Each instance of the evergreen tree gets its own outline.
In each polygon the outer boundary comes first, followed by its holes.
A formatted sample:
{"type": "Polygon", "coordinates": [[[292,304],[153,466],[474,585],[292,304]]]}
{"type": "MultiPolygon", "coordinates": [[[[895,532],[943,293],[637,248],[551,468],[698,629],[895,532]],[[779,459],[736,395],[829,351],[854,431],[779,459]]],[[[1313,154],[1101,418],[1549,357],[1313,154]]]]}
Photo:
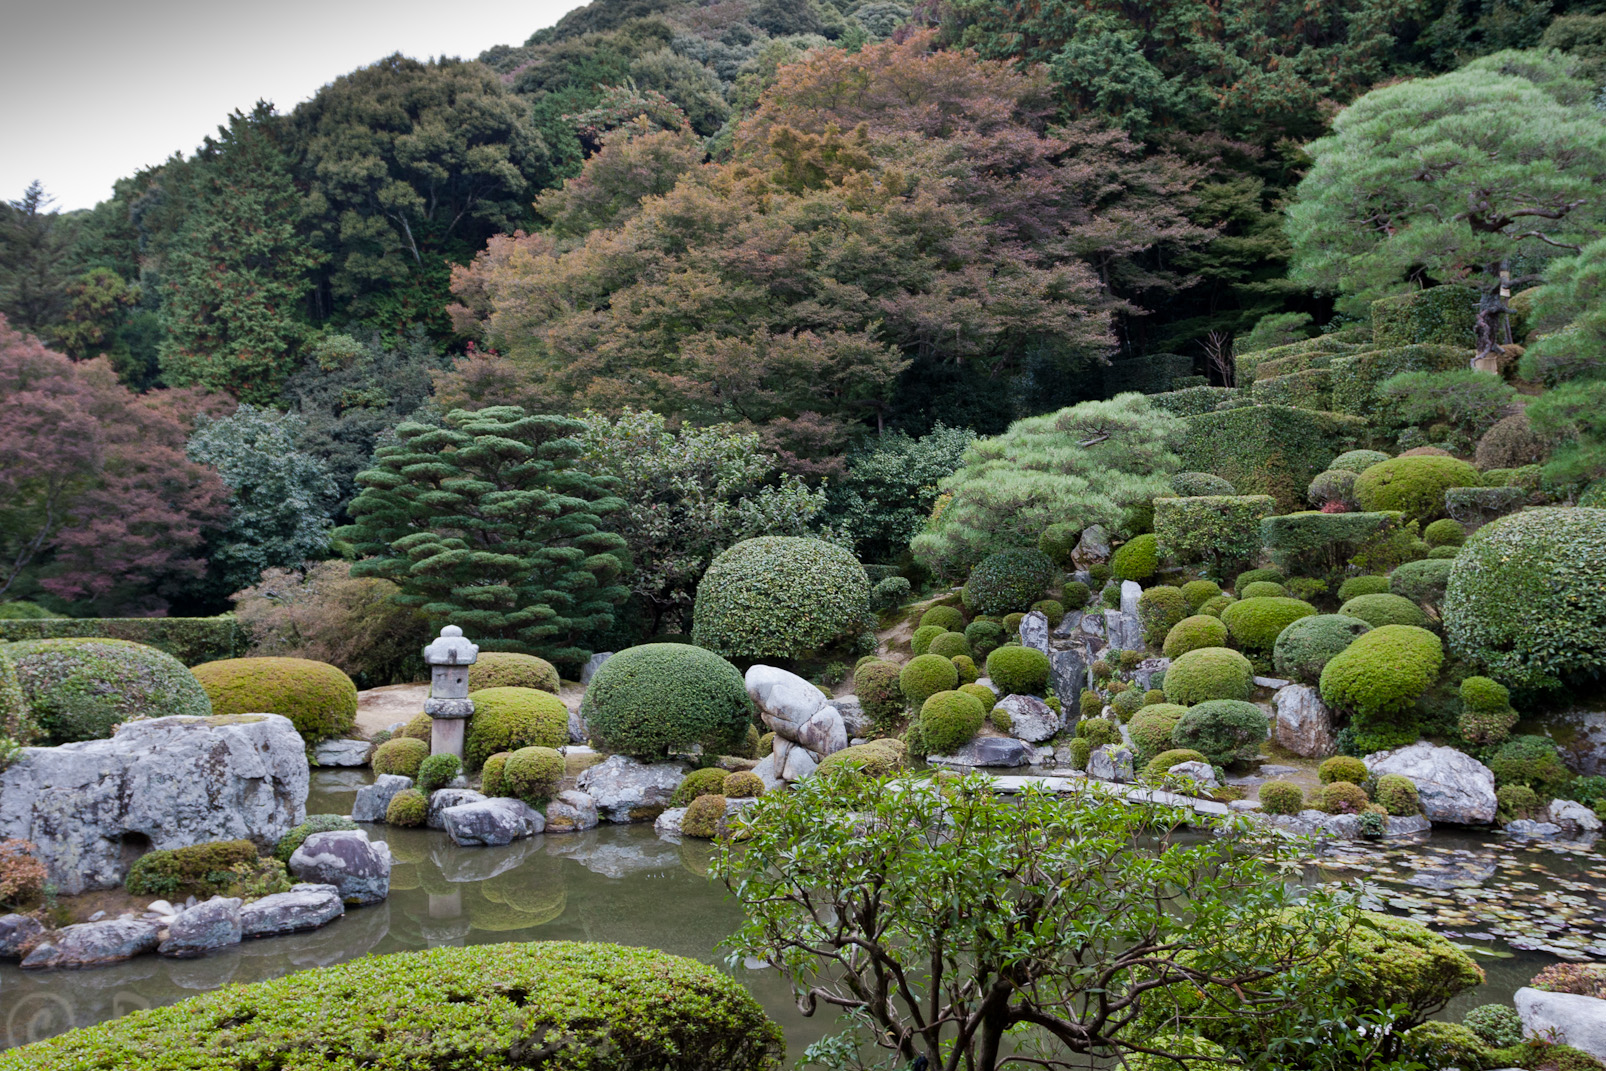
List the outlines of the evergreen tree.
{"type": "Polygon", "coordinates": [[[629,595],[620,578],[626,557],[623,538],[603,529],[604,517],[623,507],[609,479],[593,476],[577,466],[583,423],[558,415],[529,415],[520,407],[501,406],[476,411],[452,410],[439,427],[411,421],[397,427],[396,442],[376,451],[374,468],[359,475],[363,489],[349,509],[356,522],[335,532],[366,559],[353,567],[353,574],[391,579],[403,590],[397,601],[419,608],[437,624],[458,624],[485,649],[532,652],[573,670],[591,654],[587,643],[612,626],[614,607],[629,595]]]}
{"type": "Polygon", "coordinates": [[[67,289],[70,276],[68,235],[40,182],[32,182],[19,200],[0,203],[0,315],[4,315],[15,329],[51,338],[51,329],[61,322],[69,300],[67,289]]]}
{"type": "Polygon", "coordinates": [[[170,386],[197,385],[257,403],[271,401],[294,366],[307,332],[302,305],[311,287],[309,274],[323,259],[297,231],[302,205],[284,156],[274,139],[272,106],[260,102],[249,116],[235,112],[216,140],[208,139],[188,171],[193,204],[167,261],[162,319],[167,333],[159,351],[163,375],[170,386]]]}

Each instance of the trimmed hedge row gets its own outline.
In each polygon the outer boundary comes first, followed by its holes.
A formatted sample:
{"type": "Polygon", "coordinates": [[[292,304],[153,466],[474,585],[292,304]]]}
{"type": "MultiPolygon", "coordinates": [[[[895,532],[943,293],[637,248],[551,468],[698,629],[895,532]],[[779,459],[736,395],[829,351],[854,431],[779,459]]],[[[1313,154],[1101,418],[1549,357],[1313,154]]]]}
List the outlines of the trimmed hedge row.
{"type": "Polygon", "coordinates": [[[1194,497],[1159,498],[1154,501],[1154,533],[1160,555],[1185,563],[1213,560],[1221,562],[1248,561],[1260,550],[1262,520],[1276,511],[1277,501],[1269,495],[1211,495],[1194,497]]]}
{"type": "Polygon", "coordinates": [[[1223,405],[1243,400],[1244,404],[1248,404],[1247,392],[1227,387],[1199,386],[1150,395],[1150,404],[1180,417],[1187,417],[1215,411],[1223,405]]]}
{"type": "Polygon", "coordinates": [[[1241,495],[1270,495],[1277,500],[1279,512],[1291,512],[1303,507],[1305,492],[1313,478],[1338,454],[1351,448],[1366,432],[1369,423],[1362,418],[1277,405],[1253,405],[1188,417],[1186,439],[1178,452],[1184,469],[1212,472],[1229,480],[1241,495]]]}
{"type": "Polygon", "coordinates": [[[1373,344],[1379,347],[1401,347],[1416,344],[1434,344],[1471,349],[1474,344],[1475,326],[1479,295],[1474,288],[1452,285],[1441,285],[1396,297],[1377,300],[1370,304],[1373,344]]]}
{"type": "Polygon", "coordinates": [[[1361,416],[1374,415],[1380,403],[1376,388],[1394,375],[1411,371],[1436,372],[1465,369],[1472,355],[1470,350],[1441,345],[1402,345],[1372,350],[1337,358],[1330,364],[1333,412],[1361,416]]]}
{"type": "Polygon", "coordinates": [[[1256,403],[1290,406],[1313,410],[1324,411],[1331,409],[1332,391],[1332,377],[1328,368],[1308,368],[1301,371],[1291,372],[1269,378],[1256,378],[1252,391],[1256,403]]]}
{"type": "Polygon", "coordinates": [[[0,620],[0,642],[71,638],[105,638],[139,643],[166,652],[187,666],[245,655],[250,647],[248,637],[232,614],[209,618],[131,618],[0,620]]]}

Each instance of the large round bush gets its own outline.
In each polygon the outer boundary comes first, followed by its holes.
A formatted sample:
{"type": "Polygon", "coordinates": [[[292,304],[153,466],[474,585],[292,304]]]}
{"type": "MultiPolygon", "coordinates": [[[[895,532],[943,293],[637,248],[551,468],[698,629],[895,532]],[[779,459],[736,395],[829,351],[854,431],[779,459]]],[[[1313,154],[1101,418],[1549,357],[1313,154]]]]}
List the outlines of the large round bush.
{"type": "Polygon", "coordinates": [[[855,693],[860,700],[862,711],[877,729],[890,729],[903,714],[906,704],[899,679],[901,668],[897,663],[874,659],[856,668],[853,675],[855,693]]]}
{"type": "Polygon", "coordinates": [[[1361,635],[1324,667],[1319,681],[1322,698],[1331,706],[1369,718],[1405,712],[1436,682],[1444,659],[1439,637],[1420,627],[1388,624],[1361,635]]]}
{"type": "Polygon", "coordinates": [[[918,623],[921,627],[934,625],[939,626],[946,632],[951,631],[964,631],[966,625],[963,613],[953,606],[940,605],[932,607],[923,613],[918,623]]]}
{"type": "Polygon", "coordinates": [[[1173,747],[1191,749],[1201,752],[1215,765],[1228,765],[1254,758],[1267,737],[1268,716],[1252,703],[1236,700],[1212,700],[1190,707],[1172,731],[1171,743],[1173,747]]]}
{"type": "Polygon", "coordinates": [[[1120,580],[1142,581],[1153,577],[1157,571],[1159,561],[1157,536],[1151,533],[1135,537],[1117,549],[1111,559],[1112,576],[1120,580]]]}
{"type": "Polygon", "coordinates": [[[752,706],[741,673],[730,662],[703,648],[684,644],[660,643],[627,648],[605,661],[596,671],[582,701],[581,714],[595,737],[605,748],[643,759],[657,758],[701,744],[719,753],[740,746],[751,723],[752,706]]]}
{"type": "Polygon", "coordinates": [[[1409,519],[1426,523],[1445,516],[1444,492],[1453,487],[1480,487],[1481,477],[1473,464],[1451,457],[1435,456],[1398,457],[1370,466],[1356,480],[1353,493],[1358,504],[1366,511],[1400,511],[1409,519]]]}
{"type": "Polygon", "coordinates": [[[1242,599],[1223,610],[1221,617],[1235,643],[1242,648],[1270,653],[1274,648],[1276,639],[1288,625],[1302,618],[1316,615],[1316,607],[1302,600],[1285,597],[1259,597],[1242,599]]]}
{"type": "Polygon", "coordinates": [[[1007,646],[995,649],[987,656],[986,665],[989,677],[1002,694],[1041,695],[1045,689],[1050,667],[1048,656],[1038,649],[1021,646],[1007,646]]]}
{"type": "Polygon", "coordinates": [[[564,756],[555,750],[547,747],[534,746],[522,748],[511,753],[505,762],[502,773],[504,788],[512,795],[533,806],[542,806],[555,795],[565,771],[564,756]]]}
{"type": "Polygon", "coordinates": [[[1172,731],[1186,712],[1186,707],[1170,703],[1157,703],[1140,708],[1133,716],[1128,725],[1128,731],[1138,752],[1137,761],[1141,764],[1170,747],[1172,731]]]}
{"type": "Polygon", "coordinates": [[[1138,614],[1146,642],[1153,644],[1161,644],[1174,625],[1189,615],[1190,607],[1180,588],[1158,584],[1143,591],[1138,602],[1138,614]]]}
{"type": "Polygon", "coordinates": [[[714,558],[698,587],[694,607],[693,641],[698,645],[731,658],[791,658],[828,647],[861,631],[868,615],[869,581],[862,566],[847,549],[821,540],[793,537],[763,537],[740,542],[714,558]]]}
{"type": "Polygon", "coordinates": [[[1319,682],[1322,671],[1328,662],[1350,646],[1356,638],[1370,631],[1374,627],[1365,620],[1340,614],[1324,614],[1302,618],[1290,624],[1279,634],[1274,647],[1274,664],[1277,672],[1287,679],[1312,684],[1319,682]]]}
{"type": "Polygon", "coordinates": [[[1241,653],[1227,648],[1216,647],[1196,649],[1185,653],[1175,660],[1165,673],[1163,687],[1168,702],[1188,706],[1211,700],[1225,699],[1246,700],[1253,690],[1253,666],[1241,653]]]}
{"type": "Polygon", "coordinates": [[[370,957],[251,984],[230,986],[162,1008],[140,1011],[0,1055],[0,1065],[40,1071],[99,1068],[178,1068],[203,1071],[293,1066],[298,1071],[331,1071],[358,1066],[374,1071],[410,1071],[424,1067],[504,1069],[537,1066],[549,1071],[601,1071],[628,1066],[678,1071],[778,1071],[784,1049],[781,1030],[743,986],[714,967],[653,950],[605,944],[540,941],[434,949],[370,957]]]}
{"type": "Polygon", "coordinates": [[[354,727],[358,693],[352,680],[338,668],[327,663],[297,658],[269,657],[222,660],[199,665],[192,671],[209,696],[214,714],[275,713],[289,718],[308,743],[346,734],[354,727]]]}
{"type": "Polygon", "coordinates": [[[953,662],[939,655],[925,654],[914,658],[901,669],[899,676],[900,687],[908,702],[918,708],[930,696],[943,691],[953,690],[958,685],[958,671],[953,662]]]}
{"type": "Polygon", "coordinates": [[[1427,616],[1416,603],[1398,594],[1382,593],[1358,596],[1343,603],[1339,611],[1341,615],[1361,619],[1375,627],[1387,625],[1410,625],[1423,628],[1427,623],[1427,616]]]}
{"type": "Polygon", "coordinates": [[[1498,519],[1474,533],[1453,563],[1442,609],[1449,646],[1460,656],[1478,664],[1510,688],[1531,690],[1553,690],[1572,680],[1606,673],[1606,590],[1602,563],[1606,561],[1606,509],[1548,508],[1523,512],[1498,519]]]}
{"type": "Polygon", "coordinates": [[[560,691],[560,679],[557,669],[545,659],[530,655],[508,652],[482,652],[468,671],[468,686],[471,692],[491,688],[512,687],[534,689],[555,694],[560,691]]]}
{"type": "Polygon", "coordinates": [[[1175,659],[1190,651],[1210,647],[1224,647],[1228,639],[1228,629],[1219,618],[1202,614],[1184,618],[1171,627],[1165,636],[1163,647],[1164,657],[1175,659]]]}
{"type": "Polygon", "coordinates": [[[569,743],[568,711],[563,702],[549,692],[523,687],[497,687],[469,693],[475,707],[466,731],[464,751],[465,766],[470,773],[479,770],[487,758],[496,753],[537,746],[556,749],[569,743]]]}
{"type": "MultiPolygon", "coordinates": [[[[1447,558],[1429,558],[1400,564],[1390,576],[1391,592],[1420,605],[1439,606],[1442,602],[1454,560],[1447,558]]],[[[1414,623],[1408,621],[1390,623],[1414,623]]]]}
{"type": "Polygon", "coordinates": [[[959,656],[970,657],[974,654],[971,647],[962,632],[945,632],[934,638],[927,648],[928,653],[934,654],[952,659],[959,656]]]}
{"type": "Polygon", "coordinates": [[[375,775],[397,775],[415,779],[423,762],[430,754],[430,743],[410,737],[396,737],[381,744],[375,749],[369,760],[375,775]]]}
{"type": "Polygon", "coordinates": [[[1024,610],[1043,597],[1044,592],[1059,574],[1052,560],[1040,550],[1009,550],[990,555],[974,567],[964,588],[965,606],[974,613],[997,615],[1024,610]]]}
{"type": "Polygon", "coordinates": [[[943,691],[930,696],[921,704],[920,725],[929,753],[952,754],[973,738],[985,719],[987,711],[982,702],[972,696],[959,691],[943,691]]]}
{"type": "Polygon", "coordinates": [[[208,716],[214,712],[207,693],[195,676],[174,657],[153,647],[122,640],[62,638],[0,644],[0,657],[14,672],[25,713],[0,709],[0,726],[30,721],[38,727],[46,745],[108,738],[116,725],[135,718],[174,715],[208,716]]]}

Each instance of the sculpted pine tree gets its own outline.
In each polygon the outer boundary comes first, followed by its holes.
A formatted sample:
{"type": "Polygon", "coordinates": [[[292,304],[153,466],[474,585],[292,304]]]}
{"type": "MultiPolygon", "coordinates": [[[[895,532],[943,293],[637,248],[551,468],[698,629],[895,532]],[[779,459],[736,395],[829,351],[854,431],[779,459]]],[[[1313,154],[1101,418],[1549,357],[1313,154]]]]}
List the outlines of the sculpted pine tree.
{"type": "Polygon", "coordinates": [[[473,412],[453,409],[439,427],[410,421],[397,427],[397,441],[376,451],[374,467],[357,477],[362,490],[348,510],[356,522],[335,532],[364,556],[351,573],[393,580],[403,591],[397,601],[418,608],[435,622],[458,624],[486,650],[523,651],[574,667],[591,654],[585,643],[611,626],[614,607],[629,595],[620,578],[625,562],[624,539],[603,529],[603,518],[622,507],[609,481],[575,467],[584,425],[566,416],[527,414],[522,408],[502,405],[473,412]]]}

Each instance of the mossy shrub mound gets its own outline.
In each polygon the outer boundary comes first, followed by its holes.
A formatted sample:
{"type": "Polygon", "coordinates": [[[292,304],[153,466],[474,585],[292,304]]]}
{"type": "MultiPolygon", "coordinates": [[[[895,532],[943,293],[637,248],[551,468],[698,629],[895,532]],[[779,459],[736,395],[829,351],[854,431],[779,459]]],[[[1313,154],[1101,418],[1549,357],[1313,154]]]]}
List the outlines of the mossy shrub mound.
{"type": "Polygon", "coordinates": [[[1273,815],[1286,815],[1297,814],[1304,806],[1304,794],[1302,788],[1291,782],[1274,780],[1263,783],[1258,790],[1258,797],[1265,813],[1273,815]]]}
{"type": "Polygon", "coordinates": [[[1179,588],[1163,585],[1157,585],[1144,590],[1138,599],[1138,616],[1147,643],[1161,644],[1174,626],[1189,615],[1191,608],[1184,594],[1179,588]]]}
{"type": "Polygon", "coordinates": [[[1187,710],[1184,706],[1168,703],[1158,703],[1142,707],[1133,716],[1128,725],[1128,731],[1138,751],[1137,760],[1144,762],[1170,747],[1172,732],[1187,710]]]}
{"type": "Polygon", "coordinates": [[[1382,594],[1390,592],[1390,581],[1387,576],[1367,574],[1348,578],[1342,582],[1338,590],[1339,600],[1346,601],[1363,595],[1382,594]]]}
{"type": "Polygon", "coordinates": [[[522,748],[510,754],[503,768],[504,785],[509,795],[514,796],[533,806],[543,805],[555,795],[565,771],[564,757],[554,749],[536,746],[522,748]]]}
{"type": "Polygon", "coordinates": [[[1175,659],[1190,651],[1210,647],[1224,647],[1228,640],[1228,629],[1219,618],[1200,614],[1184,618],[1176,624],[1166,633],[1162,649],[1165,657],[1175,659]]]}
{"type": "Polygon", "coordinates": [[[593,735],[608,749],[642,759],[657,758],[701,744],[717,753],[728,753],[743,742],[753,712],[742,675],[730,662],[708,650],[685,644],[646,644],[619,652],[602,664],[593,677],[584,697],[581,712],[593,735]]]}
{"type": "Polygon", "coordinates": [[[465,734],[465,766],[471,772],[479,770],[491,754],[535,746],[558,748],[569,743],[567,706],[552,693],[527,687],[504,686],[469,693],[475,707],[465,734]]]}
{"type": "Polygon", "coordinates": [[[919,626],[939,626],[944,632],[957,631],[964,631],[966,624],[964,614],[956,606],[938,605],[926,610],[919,619],[919,626]]]}
{"type": "Polygon", "coordinates": [[[1328,662],[1320,677],[1320,691],[1325,702],[1338,709],[1350,711],[1367,718],[1378,718],[1406,712],[1437,680],[1443,661],[1443,648],[1437,636],[1419,627],[1388,624],[1358,637],[1349,647],[1328,662]]]}
{"type": "Polygon", "coordinates": [[[1455,487],[1479,487],[1483,480],[1473,464],[1451,457],[1434,456],[1397,457],[1371,466],[1359,475],[1354,486],[1354,496],[1363,511],[1400,511],[1410,520],[1415,520],[1425,524],[1445,516],[1444,492],[1455,487]]]}
{"type": "Polygon", "coordinates": [[[685,807],[698,797],[705,795],[722,794],[727,772],[717,767],[708,767],[692,771],[684,778],[671,797],[670,806],[675,807],[685,807]]]}
{"type": "Polygon", "coordinates": [[[1120,580],[1143,581],[1152,578],[1158,570],[1159,561],[1158,540],[1156,534],[1150,533],[1134,537],[1117,549],[1111,559],[1112,576],[1120,580]]]}
{"type": "Polygon", "coordinates": [[[861,633],[869,613],[869,580],[862,565],[844,548],[822,540],[796,537],[762,537],[739,542],[714,558],[698,586],[694,605],[692,638],[696,644],[726,657],[752,659],[790,658],[827,648],[861,633]]]}
{"type": "Polygon", "coordinates": [[[412,737],[396,737],[376,747],[370,759],[370,765],[376,775],[398,775],[416,779],[421,765],[430,753],[430,744],[412,737]]]}
{"type": "Polygon", "coordinates": [[[1042,598],[1045,591],[1058,577],[1058,569],[1047,555],[1038,550],[1010,550],[989,555],[974,567],[964,588],[963,597],[966,608],[976,614],[997,615],[1023,611],[1042,598]]]}
{"type": "Polygon", "coordinates": [[[900,687],[909,704],[918,707],[929,697],[940,692],[956,689],[958,682],[958,672],[952,661],[938,655],[924,654],[914,658],[902,668],[899,674],[900,687]]]}
{"type": "Polygon", "coordinates": [[[902,667],[895,663],[877,659],[873,659],[855,668],[853,676],[854,690],[865,714],[878,729],[889,729],[904,714],[906,702],[899,680],[902,667]]]}
{"type": "Polygon", "coordinates": [[[714,839],[719,835],[724,822],[728,799],[722,793],[700,795],[688,805],[681,824],[681,834],[698,839],[714,839]]]}
{"type": "Polygon", "coordinates": [[[270,657],[221,660],[200,665],[192,671],[211,701],[212,712],[219,715],[255,713],[275,713],[289,718],[306,741],[312,743],[347,733],[354,727],[357,707],[357,689],[347,674],[327,663],[297,658],[270,657]]]}
{"type": "Polygon", "coordinates": [[[1287,679],[1315,685],[1328,662],[1346,649],[1355,639],[1371,630],[1373,626],[1363,619],[1337,614],[1322,614],[1299,619],[1287,626],[1279,635],[1274,646],[1274,665],[1277,672],[1287,679]]]}
{"type": "Polygon", "coordinates": [[[1222,611],[1221,619],[1228,629],[1233,641],[1242,648],[1269,653],[1273,651],[1277,638],[1286,627],[1302,618],[1316,615],[1316,608],[1303,600],[1274,596],[1243,598],[1222,611]]]}
{"type": "Polygon", "coordinates": [[[259,857],[255,846],[250,840],[239,839],[204,843],[177,849],[150,851],[133,863],[125,880],[125,887],[130,894],[168,898],[192,895],[203,898],[222,892],[238,880],[234,867],[256,867],[259,857]]]}
{"type": "Polygon", "coordinates": [[[995,649],[987,656],[986,665],[989,678],[1002,694],[1042,695],[1046,687],[1050,666],[1048,656],[1038,649],[1021,646],[1007,646],[995,649]]]}
{"type": "Polygon", "coordinates": [[[1189,708],[1173,730],[1171,740],[1173,747],[1197,750],[1205,755],[1212,764],[1225,766],[1253,759],[1267,738],[1268,719],[1266,714],[1252,703],[1235,700],[1211,700],[1189,708]]]}
{"type": "Polygon", "coordinates": [[[1201,702],[1221,699],[1244,700],[1253,692],[1253,665],[1239,652],[1223,647],[1211,647],[1186,652],[1175,660],[1165,673],[1163,688],[1168,702],[1188,707],[1201,702]]]}
{"type": "Polygon", "coordinates": [[[942,691],[929,697],[921,704],[920,723],[925,742],[930,752],[940,754],[952,754],[971,740],[986,719],[987,708],[973,696],[957,691],[942,691]]]}
{"type": "Polygon", "coordinates": [[[1388,593],[1364,595],[1349,599],[1340,608],[1339,613],[1344,616],[1360,619],[1376,628],[1386,625],[1410,625],[1423,628],[1428,622],[1426,615],[1416,603],[1400,595],[1388,593]]]}
{"type": "Polygon", "coordinates": [[[175,715],[210,716],[214,711],[208,694],[192,672],[175,658],[155,648],[128,641],[89,638],[29,640],[0,645],[0,660],[7,664],[0,672],[19,692],[23,712],[0,709],[0,727],[30,723],[38,727],[43,743],[49,745],[108,738],[116,725],[135,718],[175,715]]]}
{"type": "Polygon", "coordinates": [[[535,689],[556,695],[560,689],[559,673],[553,664],[544,659],[535,656],[510,652],[482,652],[469,668],[468,685],[470,692],[493,688],[510,687],[535,689]]]}
{"type": "Polygon", "coordinates": [[[882,738],[851,746],[828,756],[820,763],[819,772],[823,773],[834,769],[850,769],[871,777],[886,777],[894,775],[904,768],[907,760],[908,748],[904,741],[890,738],[882,738]]]}
{"type": "Polygon", "coordinates": [[[417,789],[406,789],[393,796],[388,804],[385,815],[385,822],[389,825],[405,828],[417,828],[425,823],[428,811],[428,798],[425,793],[417,789]]]}
{"type": "Polygon", "coordinates": [[[44,1070],[183,1067],[191,1071],[215,1071],[290,1066],[306,1071],[335,1071],[352,1066],[353,1051],[362,1052],[361,1066],[372,1071],[411,1071],[421,1067],[510,1068],[530,1065],[530,1053],[540,1051],[544,1071],[591,1071],[628,1066],[683,1071],[717,1067],[737,1071],[777,1071],[785,1049],[780,1029],[742,985],[713,967],[652,950],[603,944],[531,942],[436,949],[364,958],[253,984],[231,986],[163,1008],[141,1011],[0,1055],[0,1066],[44,1070]],[[618,1056],[599,1062],[600,1052],[618,1056]]]}
{"type": "Polygon", "coordinates": [[[972,657],[973,651],[962,632],[949,631],[941,634],[934,638],[928,646],[927,652],[951,659],[957,657],[972,657]]]}

